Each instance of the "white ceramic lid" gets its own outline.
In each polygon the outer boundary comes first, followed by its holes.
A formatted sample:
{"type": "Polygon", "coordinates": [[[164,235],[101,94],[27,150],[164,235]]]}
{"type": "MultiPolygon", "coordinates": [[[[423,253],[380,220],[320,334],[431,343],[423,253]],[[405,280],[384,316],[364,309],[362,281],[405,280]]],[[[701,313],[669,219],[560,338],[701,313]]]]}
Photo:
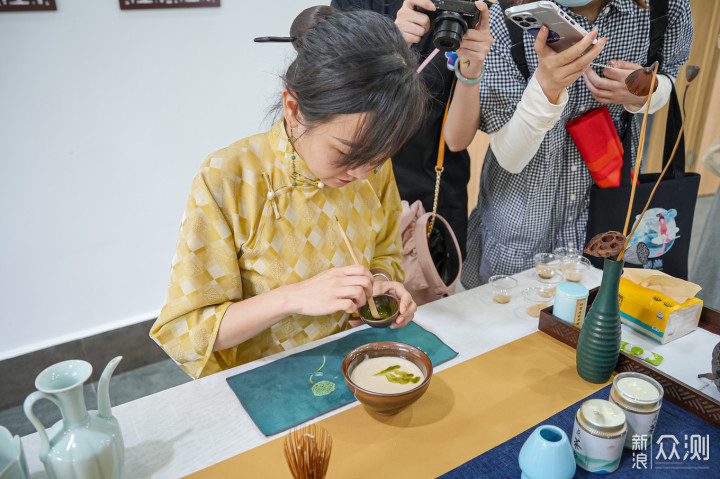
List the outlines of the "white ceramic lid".
{"type": "Polygon", "coordinates": [[[662,401],[664,391],[661,385],[656,381],[650,377],[640,373],[631,372],[619,373],[614,379],[611,392],[611,396],[616,402],[629,409],[640,411],[649,411],[658,409],[662,401]]]}
{"type": "Polygon", "coordinates": [[[583,424],[586,427],[596,434],[603,436],[614,436],[622,433],[626,427],[626,418],[624,413],[620,407],[607,400],[599,399],[591,399],[584,402],[581,406],[578,414],[578,418],[583,424]]]}
{"type": "Polygon", "coordinates": [[[618,380],[616,386],[619,392],[628,398],[638,402],[647,403],[653,403],[660,399],[661,395],[657,388],[649,382],[641,378],[635,377],[625,377],[618,380]]]}

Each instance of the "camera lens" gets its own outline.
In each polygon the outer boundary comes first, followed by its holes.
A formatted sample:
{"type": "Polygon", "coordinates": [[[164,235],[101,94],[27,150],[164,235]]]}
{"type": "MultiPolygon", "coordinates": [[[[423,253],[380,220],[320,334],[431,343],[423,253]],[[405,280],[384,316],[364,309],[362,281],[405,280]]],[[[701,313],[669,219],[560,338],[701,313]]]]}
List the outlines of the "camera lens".
{"type": "Polygon", "coordinates": [[[456,51],[459,47],[463,35],[467,30],[467,24],[460,14],[453,12],[443,12],[438,14],[434,22],[433,29],[434,29],[433,42],[435,47],[442,51],[456,51]]]}
{"type": "Polygon", "coordinates": [[[519,24],[523,27],[529,27],[532,25],[524,21],[519,24]]]}
{"type": "Polygon", "coordinates": [[[517,16],[515,16],[511,18],[513,19],[513,20],[517,22],[523,21],[523,17],[517,16]]]}
{"type": "Polygon", "coordinates": [[[528,22],[532,23],[536,23],[538,21],[533,17],[527,17],[525,20],[528,22]]]}

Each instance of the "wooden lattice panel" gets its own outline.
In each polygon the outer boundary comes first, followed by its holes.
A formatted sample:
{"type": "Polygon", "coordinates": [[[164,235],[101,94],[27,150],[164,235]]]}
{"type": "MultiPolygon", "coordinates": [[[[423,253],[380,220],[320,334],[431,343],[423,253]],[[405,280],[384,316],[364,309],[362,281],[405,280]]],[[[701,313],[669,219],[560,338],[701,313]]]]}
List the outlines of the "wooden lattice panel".
{"type": "Polygon", "coordinates": [[[634,358],[621,351],[621,355],[615,369],[619,372],[635,372],[644,374],[654,379],[660,383],[664,390],[664,398],[712,424],[720,428],[720,404],[705,394],[669,377],[651,366],[643,364],[634,358]]]}
{"type": "Polygon", "coordinates": [[[57,9],[55,0],[0,0],[0,12],[34,11],[40,11],[55,10],[57,9]]]}

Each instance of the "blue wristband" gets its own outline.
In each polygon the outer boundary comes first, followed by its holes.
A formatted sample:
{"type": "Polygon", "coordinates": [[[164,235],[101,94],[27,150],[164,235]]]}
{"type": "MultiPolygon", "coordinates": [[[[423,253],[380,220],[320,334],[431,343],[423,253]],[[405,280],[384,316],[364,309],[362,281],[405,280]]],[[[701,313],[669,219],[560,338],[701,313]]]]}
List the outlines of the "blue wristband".
{"type": "Polygon", "coordinates": [[[459,81],[467,85],[474,85],[480,82],[482,74],[476,78],[472,79],[467,78],[462,75],[460,71],[460,58],[458,57],[455,62],[454,69],[455,75],[459,81]]]}

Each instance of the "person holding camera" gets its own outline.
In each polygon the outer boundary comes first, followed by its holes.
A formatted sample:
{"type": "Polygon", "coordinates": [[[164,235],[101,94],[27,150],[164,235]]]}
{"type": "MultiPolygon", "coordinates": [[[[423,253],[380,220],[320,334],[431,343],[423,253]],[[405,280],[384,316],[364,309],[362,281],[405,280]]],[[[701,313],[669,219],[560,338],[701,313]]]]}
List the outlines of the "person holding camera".
{"type": "MultiPolygon", "coordinates": [[[[411,203],[420,199],[426,211],[432,211],[440,135],[445,107],[450,98],[450,91],[454,78],[458,79],[449,109],[445,127],[445,158],[437,212],[446,219],[453,230],[464,256],[467,225],[467,185],[470,175],[470,159],[467,150],[476,133],[480,115],[480,102],[477,83],[483,70],[483,64],[493,42],[489,27],[487,6],[481,1],[458,0],[454,3],[474,5],[477,12],[477,23],[464,31],[455,30],[462,42],[454,45],[454,51],[440,51],[420,73],[432,96],[430,108],[426,111],[421,128],[408,140],[391,159],[401,198],[411,203]],[[460,62],[456,70],[455,61],[460,62]]],[[[332,0],[331,5],[342,10],[366,9],[390,16],[400,30],[407,43],[424,61],[435,49],[438,32],[432,28],[443,13],[458,14],[437,9],[433,0],[332,0]]]]}
{"type": "MultiPolygon", "coordinates": [[[[468,253],[463,264],[461,282],[466,289],[480,285],[496,274],[513,274],[532,267],[534,253],[548,252],[561,245],[584,249],[589,208],[588,198],[593,179],[565,126],[568,121],[606,104],[615,128],[620,133],[632,127],[633,147],[637,148],[639,134],[630,113],[644,112],[647,97],[638,97],[629,92],[624,80],[633,71],[646,63],[650,49],[650,13],[644,0],[554,0],[565,16],[589,32],[582,40],[559,53],[549,46],[547,25],[539,29],[536,39],[526,32],[519,46],[524,61],[519,61],[503,13],[505,7],[530,3],[526,0],[498,2],[490,8],[490,28],[496,42],[486,60],[480,91],[482,107],[480,129],[490,134],[490,148],[483,166],[477,207],[470,214],[468,233],[468,253]]],[[[688,0],[654,0],[653,9],[662,1],[668,4],[667,24],[660,37],[659,87],[650,104],[651,113],[661,108],[669,98],[672,81],[688,58],[692,41],[692,20],[688,0]]]]}
{"type": "Polygon", "coordinates": [[[297,56],[287,70],[279,109],[284,117],[269,131],[244,139],[208,156],[193,181],[172,263],[167,299],[149,335],[194,379],[301,345],[349,328],[349,318],[375,294],[390,293],[399,299],[399,315],[391,327],[402,327],[412,320],[417,306],[402,284],[401,203],[389,159],[421,123],[416,112],[422,111],[428,99],[426,90],[416,72],[417,60],[390,19],[373,12],[341,12],[324,5],[301,13],[303,30],[292,33],[297,56]],[[341,229],[346,232],[361,264],[353,265],[353,256],[344,243],[341,229]]]}

